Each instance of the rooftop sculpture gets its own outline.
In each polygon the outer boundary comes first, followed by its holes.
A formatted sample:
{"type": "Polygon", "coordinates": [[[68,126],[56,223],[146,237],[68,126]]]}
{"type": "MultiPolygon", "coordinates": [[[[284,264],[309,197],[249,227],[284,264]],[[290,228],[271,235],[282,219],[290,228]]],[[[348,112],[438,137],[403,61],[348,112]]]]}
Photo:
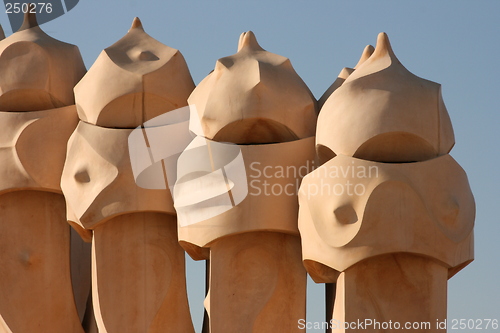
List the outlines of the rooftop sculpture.
{"type": "MultiPolygon", "coordinates": [[[[148,36],[137,17],[126,35],[101,53],[87,73],[77,47],[54,39],[41,30],[34,15],[27,14],[19,31],[0,41],[0,222],[0,332],[111,333],[194,332],[186,293],[185,252],[196,260],[208,260],[205,333],[250,332],[299,332],[299,319],[305,319],[307,273],[318,283],[326,283],[327,317],[343,322],[371,319],[380,322],[434,322],[446,320],[447,280],[474,260],[473,233],[475,205],[466,174],[449,154],[455,142],[452,124],[441,95],[441,86],[412,74],[398,60],[385,33],[379,34],[375,48],[368,44],[354,68],[344,67],[318,102],[287,58],[262,49],[251,31],[241,34],[236,54],[218,59],[213,70],[196,88],[182,53],[148,36]]],[[[428,332],[441,330],[433,325],[428,332]]]]}
{"type": "Polygon", "coordinates": [[[128,144],[128,138],[133,129],[151,118],[187,104],[187,97],[194,87],[188,68],[180,52],[160,43],[145,33],[137,17],[127,35],[103,51],[89,71],[74,89],[80,122],[68,142],[68,152],[61,183],[67,201],[68,221],[84,236],[92,239],[92,287],[95,316],[99,331],[114,332],[193,332],[186,291],[184,253],[177,241],[177,222],[169,190],[145,189],[137,186],[133,175],[128,144]]]}
{"type": "MultiPolygon", "coordinates": [[[[298,169],[314,159],[314,124],[316,120],[316,102],[308,88],[293,69],[288,59],[261,49],[252,31],[241,34],[237,54],[217,60],[214,71],[201,82],[188,99],[189,103],[196,105],[210,158],[215,155],[210,152],[210,147],[218,142],[230,142],[228,149],[238,143],[245,163],[241,171],[247,178],[249,191],[245,199],[226,212],[198,223],[179,228],[179,240],[188,253],[195,259],[210,259],[209,292],[204,303],[210,318],[210,332],[255,332],[298,331],[297,321],[305,316],[305,300],[306,274],[300,262],[300,241],[297,228],[297,181],[293,176],[280,178],[257,175],[251,166],[288,166],[298,169]],[[290,189],[286,194],[283,190],[278,194],[266,193],[263,186],[264,182],[282,189],[290,189]],[[287,307],[281,304],[286,299],[287,307]]],[[[193,205],[186,214],[195,214],[210,203],[202,205],[193,205]]],[[[178,168],[183,167],[180,155],[178,168]]]]}
{"type": "Polygon", "coordinates": [[[321,153],[323,164],[304,178],[299,195],[300,207],[299,222],[304,263],[315,282],[337,283],[332,317],[341,322],[350,322],[367,318],[383,322],[436,322],[446,320],[447,280],[473,260],[474,201],[465,173],[448,153],[455,142],[450,120],[442,99],[440,85],[420,78],[407,71],[395,56],[386,34],[380,33],[373,54],[351,73],[323,104],[318,121],[316,141],[317,151],[321,153]]]}
{"type": "Polygon", "coordinates": [[[84,278],[74,276],[74,282],[79,280],[73,291],[70,261],[70,245],[75,255],[71,258],[74,263],[80,263],[79,251],[85,251],[77,239],[70,242],[70,231],[65,221],[65,205],[60,186],[60,180],[65,158],[67,141],[77,123],[77,116],[74,104],[73,87],[85,73],[85,67],[77,47],[54,39],[43,32],[37,24],[34,14],[26,14],[24,22],[19,31],[0,41],[0,123],[3,129],[0,133],[0,219],[0,263],[2,270],[0,277],[0,331],[5,332],[83,332],[80,322],[89,292],[84,278]]]}

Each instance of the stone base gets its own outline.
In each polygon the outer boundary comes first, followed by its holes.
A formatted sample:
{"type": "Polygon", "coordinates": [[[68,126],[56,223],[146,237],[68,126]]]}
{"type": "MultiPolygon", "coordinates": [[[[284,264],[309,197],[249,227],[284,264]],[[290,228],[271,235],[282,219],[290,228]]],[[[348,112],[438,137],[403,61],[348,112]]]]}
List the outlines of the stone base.
{"type": "Polygon", "coordinates": [[[99,332],[116,333],[165,333],[194,332],[187,299],[185,272],[185,259],[184,252],[177,242],[177,226],[175,217],[166,214],[149,212],[120,215],[98,226],[94,230],[92,257],[92,286],[94,310],[99,332]]]}
{"type": "Polygon", "coordinates": [[[296,236],[271,232],[252,232],[224,237],[211,244],[210,265],[210,280],[209,293],[205,301],[205,305],[210,317],[210,332],[266,333],[285,332],[302,332],[298,328],[298,320],[305,318],[306,296],[306,272],[301,262],[300,238],[296,236]]]}
{"type": "Polygon", "coordinates": [[[440,330],[435,326],[447,318],[447,289],[448,269],[431,259],[402,253],[370,258],[355,265],[342,272],[337,280],[333,319],[340,327],[346,323],[354,323],[372,321],[372,325],[365,325],[362,329],[358,326],[354,329],[334,329],[330,332],[400,332],[406,323],[420,325],[419,329],[409,328],[404,332],[438,332],[447,330],[440,330]],[[429,327],[423,327],[420,323],[429,323],[429,327]],[[397,322],[401,325],[401,329],[396,329],[397,322]],[[388,326],[392,321],[392,329],[388,326]]]}
{"type": "Polygon", "coordinates": [[[16,191],[0,195],[0,268],[0,332],[21,332],[83,333],[74,300],[70,272],[70,230],[66,220],[64,197],[59,194],[37,191],[16,191]]]}

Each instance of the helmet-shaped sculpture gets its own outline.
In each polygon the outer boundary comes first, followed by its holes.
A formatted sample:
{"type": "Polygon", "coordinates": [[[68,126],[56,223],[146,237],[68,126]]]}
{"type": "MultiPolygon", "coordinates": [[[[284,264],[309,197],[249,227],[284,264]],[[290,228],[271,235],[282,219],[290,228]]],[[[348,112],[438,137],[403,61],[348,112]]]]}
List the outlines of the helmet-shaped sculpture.
{"type": "Polygon", "coordinates": [[[34,111],[51,109],[74,104],[73,88],[85,73],[86,69],[77,46],[59,41],[49,36],[38,26],[35,14],[27,13],[24,22],[18,31],[0,42],[0,110],[17,111],[34,111]]]}
{"type": "Polygon", "coordinates": [[[316,101],[307,86],[294,70],[288,58],[266,51],[259,45],[253,32],[249,31],[240,36],[237,54],[219,59],[216,63],[214,71],[200,83],[188,100],[190,104],[196,105],[204,133],[207,138],[217,141],[241,144],[286,142],[313,136],[315,132],[314,119],[316,119],[316,101]]]}

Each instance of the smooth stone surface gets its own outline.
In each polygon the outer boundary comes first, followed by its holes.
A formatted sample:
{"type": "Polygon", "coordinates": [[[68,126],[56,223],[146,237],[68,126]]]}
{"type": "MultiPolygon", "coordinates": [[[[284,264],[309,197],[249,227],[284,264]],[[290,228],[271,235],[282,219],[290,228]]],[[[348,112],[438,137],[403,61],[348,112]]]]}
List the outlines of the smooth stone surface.
{"type": "Polygon", "coordinates": [[[70,229],[66,222],[64,199],[60,194],[35,191],[15,191],[0,196],[0,262],[2,269],[0,276],[0,312],[1,316],[12,332],[26,332],[83,333],[73,295],[70,267],[70,229]]]}
{"type": "Polygon", "coordinates": [[[166,214],[145,212],[118,216],[94,229],[93,249],[92,253],[93,263],[92,274],[94,309],[99,332],[116,333],[163,333],[194,332],[188,305],[186,289],[184,252],[177,242],[176,218],[166,214]]]}

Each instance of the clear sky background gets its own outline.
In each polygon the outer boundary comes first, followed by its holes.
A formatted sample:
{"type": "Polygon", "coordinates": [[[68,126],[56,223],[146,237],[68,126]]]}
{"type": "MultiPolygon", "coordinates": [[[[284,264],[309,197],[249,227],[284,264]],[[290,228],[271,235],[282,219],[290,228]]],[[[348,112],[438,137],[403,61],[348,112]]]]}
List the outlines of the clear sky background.
{"type": "MultiPolygon", "coordinates": [[[[147,32],[156,39],[181,51],[185,57],[195,82],[199,83],[213,68],[217,59],[235,53],[240,32],[253,30],[261,46],[267,50],[288,57],[296,70],[318,99],[328,87],[342,68],[355,66],[365,45],[376,43],[377,33],[387,31],[396,55],[407,68],[416,75],[442,84],[444,99],[454,126],[456,142],[451,154],[467,172],[476,201],[477,209],[475,233],[475,261],[449,281],[448,319],[500,319],[500,226],[498,217],[500,158],[498,153],[500,116],[499,100],[500,92],[500,1],[344,1],[241,1],[189,0],[171,1],[149,0],[82,0],[70,13],[41,26],[47,33],[60,40],[78,45],[88,68],[92,65],[101,50],[114,43],[126,33],[134,17],[140,17],[147,32]]],[[[203,307],[204,264],[187,258],[188,285],[193,316],[197,331],[200,332],[203,307]]],[[[324,317],[323,286],[310,283],[308,290],[308,321],[321,321],[324,317]]],[[[6,14],[1,11],[0,20],[7,35],[11,34],[6,14]]]]}

